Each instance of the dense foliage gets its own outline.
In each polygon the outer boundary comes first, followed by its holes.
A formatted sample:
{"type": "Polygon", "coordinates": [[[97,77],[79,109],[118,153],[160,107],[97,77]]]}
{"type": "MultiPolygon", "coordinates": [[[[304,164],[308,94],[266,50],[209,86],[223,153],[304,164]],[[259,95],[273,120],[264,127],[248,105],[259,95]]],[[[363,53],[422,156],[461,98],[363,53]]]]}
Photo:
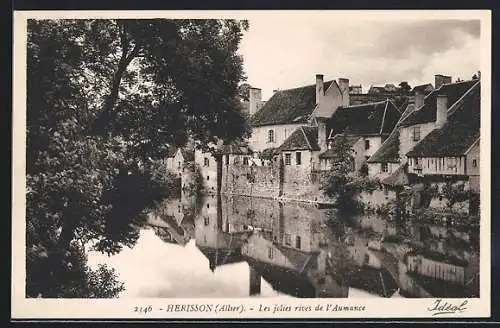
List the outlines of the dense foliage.
{"type": "Polygon", "coordinates": [[[98,250],[112,254],[118,252],[124,246],[132,246],[138,238],[138,226],[144,223],[144,212],[154,201],[169,195],[168,183],[154,175],[152,162],[165,156],[168,145],[183,145],[190,135],[202,145],[219,140],[231,140],[246,134],[247,128],[238,97],[238,85],[244,78],[241,59],[236,53],[246,22],[227,20],[156,20],[30,20],[28,24],[27,73],[27,295],[46,297],[115,297],[122,289],[114,272],[105,267],[92,271],[86,267],[81,247],[92,241],[98,250]]]}
{"type": "Polygon", "coordinates": [[[359,204],[356,198],[362,192],[373,192],[379,186],[379,182],[375,179],[367,178],[367,168],[362,165],[359,171],[354,173],[354,151],[349,144],[345,135],[341,135],[338,143],[336,143],[336,156],[330,160],[330,170],[323,175],[321,187],[325,195],[334,199],[338,208],[343,210],[348,209],[353,210],[359,208],[359,204]]]}

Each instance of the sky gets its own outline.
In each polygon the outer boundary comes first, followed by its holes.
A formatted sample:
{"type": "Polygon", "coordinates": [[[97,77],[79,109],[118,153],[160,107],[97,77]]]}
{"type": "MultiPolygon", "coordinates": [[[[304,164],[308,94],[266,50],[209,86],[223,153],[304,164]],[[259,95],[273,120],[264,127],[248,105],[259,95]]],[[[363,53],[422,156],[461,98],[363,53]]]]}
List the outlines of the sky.
{"type": "Polygon", "coordinates": [[[373,85],[398,84],[402,81],[408,81],[411,86],[427,83],[434,83],[434,74],[451,75],[454,82],[458,77],[463,80],[470,79],[480,68],[480,20],[441,19],[367,20],[323,16],[314,18],[310,15],[295,17],[257,17],[249,19],[250,28],[243,36],[239,52],[243,56],[247,82],[254,87],[261,88],[263,101],[269,99],[275,89],[285,89],[314,84],[316,74],[323,74],[325,81],[344,77],[349,79],[351,85],[362,85],[364,93],[373,85]]]}

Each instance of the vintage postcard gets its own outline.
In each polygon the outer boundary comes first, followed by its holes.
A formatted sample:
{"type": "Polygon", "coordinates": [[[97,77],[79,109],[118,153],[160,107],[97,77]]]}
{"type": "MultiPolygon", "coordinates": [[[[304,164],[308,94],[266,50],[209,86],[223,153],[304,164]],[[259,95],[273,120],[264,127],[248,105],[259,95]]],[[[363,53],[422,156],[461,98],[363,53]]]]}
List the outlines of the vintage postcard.
{"type": "Polygon", "coordinates": [[[450,11],[20,11],[14,12],[13,105],[12,319],[97,319],[372,318],[465,318],[490,316],[490,203],[491,12],[484,10],[450,11]]]}

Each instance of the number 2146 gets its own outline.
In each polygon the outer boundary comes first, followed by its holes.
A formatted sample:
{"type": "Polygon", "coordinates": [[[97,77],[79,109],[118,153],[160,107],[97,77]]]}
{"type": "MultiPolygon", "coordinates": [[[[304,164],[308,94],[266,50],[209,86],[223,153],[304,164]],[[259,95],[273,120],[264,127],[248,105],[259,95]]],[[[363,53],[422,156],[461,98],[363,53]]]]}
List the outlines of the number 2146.
{"type": "Polygon", "coordinates": [[[152,311],[152,306],[150,305],[148,306],[144,306],[146,307],[140,306],[135,306],[134,308],[134,312],[142,313],[146,314],[152,311]]]}

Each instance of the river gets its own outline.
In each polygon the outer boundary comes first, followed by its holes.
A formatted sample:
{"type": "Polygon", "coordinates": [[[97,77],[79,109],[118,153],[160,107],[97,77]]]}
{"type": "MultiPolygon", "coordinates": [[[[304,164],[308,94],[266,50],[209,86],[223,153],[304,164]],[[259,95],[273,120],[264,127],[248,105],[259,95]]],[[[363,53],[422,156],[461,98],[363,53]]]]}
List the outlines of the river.
{"type": "Polygon", "coordinates": [[[126,289],[119,297],[192,298],[274,297],[282,298],[301,297],[313,298],[382,297],[470,297],[479,295],[479,261],[477,232],[464,228],[417,222],[371,214],[342,214],[333,209],[321,209],[312,204],[296,203],[283,203],[273,200],[252,197],[232,196],[207,196],[201,199],[183,195],[179,198],[165,200],[149,213],[147,223],[139,228],[140,236],[133,248],[124,248],[119,254],[108,256],[92,251],[88,252],[88,262],[91,268],[101,263],[116,269],[126,289]]]}

